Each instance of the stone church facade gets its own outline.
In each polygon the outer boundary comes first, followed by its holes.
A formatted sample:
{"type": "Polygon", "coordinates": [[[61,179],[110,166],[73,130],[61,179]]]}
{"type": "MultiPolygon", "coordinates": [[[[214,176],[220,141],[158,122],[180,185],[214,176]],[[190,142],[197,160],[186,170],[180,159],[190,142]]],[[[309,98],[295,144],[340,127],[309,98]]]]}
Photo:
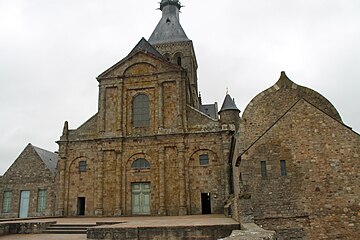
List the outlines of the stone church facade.
{"type": "Polygon", "coordinates": [[[157,27],[148,41],[143,38],[126,57],[100,75],[97,79],[99,83],[99,96],[98,113],[77,129],[72,130],[65,124],[63,134],[58,142],[59,147],[57,215],[72,216],[82,215],[91,216],[154,215],[179,215],[223,212],[224,204],[230,193],[231,160],[230,155],[232,137],[235,131],[235,123],[239,118],[239,111],[232,100],[221,109],[219,120],[215,104],[203,105],[198,95],[197,78],[197,63],[192,41],[188,39],[179,22],[179,14],[180,4],[176,1],[162,1],[161,8],[163,15],[157,27]]]}
{"type": "MultiPolygon", "coordinates": [[[[43,164],[29,170],[38,181],[24,186],[25,182],[21,182],[25,164],[31,159],[27,153],[0,179],[2,205],[10,203],[4,193],[13,192],[11,203],[18,205],[19,193],[27,188],[38,191],[40,185],[49,190],[47,194],[46,215],[67,216],[100,216],[179,215],[224,213],[243,223],[255,223],[265,229],[276,231],[279,239],[358,239],[360,231],[360,135],[344,124],[336,108],[324,97],[315,91],[292,82],[283,71],[280,78],[273,86],[257,95],[248,105],[240,117],[240,111],[228,93],[219,111],[217,104],[203,104],[198,93],[197,62],[192,41],[188,38],[179,21],[180,2],[176,0],[161,0],[160,5],[162,17],[149,39],[141,39],[127,56],[98,76],[99,87],[98,112],[79,127],[72,130],[65,121],[62,135],[58,141],[59,149],[56,169],[52,168],[47,176],[40,175],[49,168],[43,164]],[[19,185],[12,185],[8,180],[13,171],[17,173],[19,185]]],[[[6,215],[2,206],[1,217],[19,217],[19,209],[14,207],[11,214],[6,215]]],[[[34,151],[27,147],[23,152],[34,151]]]]}

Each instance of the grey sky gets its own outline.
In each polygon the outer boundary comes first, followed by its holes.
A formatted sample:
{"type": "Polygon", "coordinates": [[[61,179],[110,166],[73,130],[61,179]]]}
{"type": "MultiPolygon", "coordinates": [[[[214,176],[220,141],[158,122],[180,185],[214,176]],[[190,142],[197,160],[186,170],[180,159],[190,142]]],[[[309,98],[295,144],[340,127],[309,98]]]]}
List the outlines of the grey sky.
{"type": "MultiPolygon", "coordinates": [[[[70,128],[76,128],[97,112],[97,76],[129,53],[142,36],[148,39],[161,16],[156,0],[0,0],[0,124],[1,128],[0,143],[0,174],[4,173],[28,143],[53,151],[57,151],[57,143],[65,120],[69,121],[70,128]]],[[[358,105],[360,101],[360,0],[228,0],[216,1],[182,0],[184,7],[180,16],[182,25],[189,38],[193,40],[199,66],[199,85],[204,103],[218,102],[221,106],[227,88],[242,112],[253,96],[274,84],[283,70],[296,83],[316,90],[332,102],[346,123],[356,131],[360,132],[360,109],[358,105]]]]}

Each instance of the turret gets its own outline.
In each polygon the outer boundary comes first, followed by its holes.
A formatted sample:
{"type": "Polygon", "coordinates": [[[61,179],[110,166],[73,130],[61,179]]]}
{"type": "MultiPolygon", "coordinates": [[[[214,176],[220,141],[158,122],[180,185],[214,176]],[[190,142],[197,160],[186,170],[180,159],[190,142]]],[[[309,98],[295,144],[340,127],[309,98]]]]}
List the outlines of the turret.
{"type": "Polygon", "coordinates": [[[221,124],[234,124],[235,126],[236,131],[238,130],[240,119],[239,115],[240,111],[237,107],[235,103],[234,99],[232,99],[230,95],[227,93],[223,103],[220,111],[219,112],[221,124]]]}

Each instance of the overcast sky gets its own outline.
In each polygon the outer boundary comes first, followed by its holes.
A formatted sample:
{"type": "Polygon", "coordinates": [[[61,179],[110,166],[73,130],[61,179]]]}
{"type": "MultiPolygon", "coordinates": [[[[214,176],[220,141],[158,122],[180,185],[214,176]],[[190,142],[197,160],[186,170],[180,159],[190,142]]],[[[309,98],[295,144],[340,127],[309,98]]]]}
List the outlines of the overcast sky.
{"type": "MultiPolygon", "coordinates": [[[[28,143],[52,151],[58,150],[55,142],[61,136],[64,120],[69,121],[70,128],[76,128],[97,112],[98,89],[96,77],[105,70],[126,56],[142,37],[148,39],[161,17],[157,0],[0,0],[0,174],[4,173],[28,143]]],[[[180,16],[182,25],[189,38],[193,40],[199,67],[198,71],[199,85],[204,103],[218,102],[221,107],[227,88],[241,110],[260,92],[273,85],[278,80],[281,71],[286,71],[288,77],[298,84],[312,88],[330,100],[340,113],[344,122],[356,131],[360,132],[360,26],[360,0],[224,0],[218,1],[182,0],[184,7],[180,16]]]]}

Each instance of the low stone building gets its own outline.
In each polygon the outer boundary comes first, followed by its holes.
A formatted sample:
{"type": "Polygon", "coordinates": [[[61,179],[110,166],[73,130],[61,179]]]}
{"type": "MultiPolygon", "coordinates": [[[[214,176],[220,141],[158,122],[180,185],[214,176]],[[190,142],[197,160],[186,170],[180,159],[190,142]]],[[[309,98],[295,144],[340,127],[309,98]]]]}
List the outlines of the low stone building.
{"type": "Polygon", "coordinates": [[[55,181],[56,167],[58,158],[57,154],[47,151],[29,144],[28,144],[11,166],[5,173],[1,179],[0,188],[1,209],[0,218],[20,218],[44,216],[54,216],[55,198],[55,181]]]}

